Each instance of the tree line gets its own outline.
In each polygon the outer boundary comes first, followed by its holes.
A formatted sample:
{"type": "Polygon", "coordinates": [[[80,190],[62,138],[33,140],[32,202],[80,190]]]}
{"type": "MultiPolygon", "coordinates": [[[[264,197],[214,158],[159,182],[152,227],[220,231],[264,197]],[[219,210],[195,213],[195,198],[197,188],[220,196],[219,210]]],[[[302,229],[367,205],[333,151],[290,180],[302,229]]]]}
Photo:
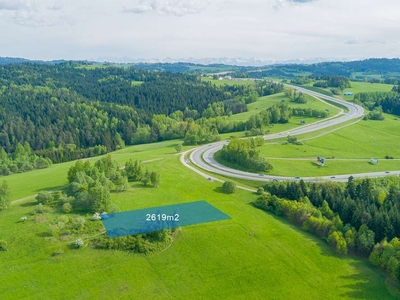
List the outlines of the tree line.
{"type": "Polygon", "coordinates": [[[5,149],[0,146],[0,175],[9,175],[15,173],[19,173],[29,171],[35,169],[41,169],[49,167],[52,163],[51,159],[42,157],[37,155],[33,154],[29,144],[25,142],[24,146],[18,142],[15,149],[14,153],[10,154],[6,153],[5,149]]]}
{"type": "Polygon", "coordinates": [[[352,87],[349,78],[344,76],[323,75],[321,76],[313,76],[311,77],[312,79],[318,81],[313,84],[314,87],[329,88],[327,87],[337,88],[341,90],[352,87]]]}
{"type": "Polygon", "coordinates": [[[375,111],[375,112],[380,110],[386,113],[393,114],[400,116],[400,97],[399,90],[400,90],[399,86],[394,86],[391,92],[368,92],[358,93],[354,95],[354,101],[358,104],[362,105],[371,111],[375,111]]]}
{"type": "Polygon", "coordinates": [[[305,183],[302,179],[298,182],[274,182],[266,185],[265,189],[268,193],[263,195],[256,201],[255,205],[265,210],[284,216],[305,229],[328,241],[336,250],[343,253],[352,252],[369,258],[371,262],[383,268],[395,279],[400,279],[400,260],[398,253],[393,246],[398,244],[398,238],[400,234],[400,179],[396,177],[389,177],[373,179],[355,179],[351,176],[346,184],[332,182],[318,183],[305,183]]]}

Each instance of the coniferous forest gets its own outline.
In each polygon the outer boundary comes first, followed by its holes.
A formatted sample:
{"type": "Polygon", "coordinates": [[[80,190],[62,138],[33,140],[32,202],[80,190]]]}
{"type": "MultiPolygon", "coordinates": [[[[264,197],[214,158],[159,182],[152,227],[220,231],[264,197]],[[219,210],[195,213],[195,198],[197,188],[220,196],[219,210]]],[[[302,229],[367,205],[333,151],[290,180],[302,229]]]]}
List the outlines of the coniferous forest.
{"type": "MultiPolygon", "coordinates": [[[[50,161],[38,160],[36,156],[48,159],[55,163],[103,154],[130,145],[182,138],[189,134],[185,141],[194,144],[216,140],[218,133],[218,126],[206,126],[194,123],[199,119],[220,118],[248,110],[246,104],[256,100],[258,94],[266,90],[276,93],[283,90],[283,85],[270,82],[259,83],[257,87],[249,85],[226,85],[218,87],[208,82],[201,81],[199,76],[187,74],[143,70],[130,67],[94,66],[89,64],[73,62],[65,62],[60,64],[50,65],[27,63],[0,66],[0,147],[4,150],[2,156],[7,156],[9,162],[18,156],[18,160],[31,161],[30,166],[24,166],[16,161],[4,166],[3,175],[49,165],[50,161]],[[17,145],[25,145],[26,152],[16,155],[17,145]]],[[[225,130],[243,130],[244,124],[228,124],[224,121],[225,130]]]]}

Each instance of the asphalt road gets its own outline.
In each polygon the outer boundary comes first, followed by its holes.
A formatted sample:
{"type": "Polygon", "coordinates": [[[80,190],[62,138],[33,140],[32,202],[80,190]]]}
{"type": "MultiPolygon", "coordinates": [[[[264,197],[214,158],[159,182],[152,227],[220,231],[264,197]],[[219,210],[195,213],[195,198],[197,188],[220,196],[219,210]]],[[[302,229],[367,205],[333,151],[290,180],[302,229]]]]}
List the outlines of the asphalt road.
{"type": "MultiPolygon", "coordinates": [[[[292,177],[278,176],[268,175],[246,172],[230,168],[219,163],[214,158],[214,154],[221,149],[224,145],[229,143],[229,141],[221,141],[206,145],[197,148],[191,153],[189,162],[183,162],[187,166],[191,163],[204,170],[225,176],[230,177],[259,181],[284,180],[298,180],[302,179],[305,181],[323,181],[328,180],[346,182],[350,176],[357,177],[382,177],[390,175],[399,175],[400,171],[365,173],[356,174],[336,175],[313,177],[297,177],[295,173],[292,177]]],[[[264,140],[269,140],[284,137],[288,135],[293,136],[319,130],[343,123],[348,121],[362,118],[364,114],[364,110],[361,106],[329,96],[325,95],[299,87],[287,85],[303,93],[328,101],[338,103],[346,107],[348,111],[341,116],[332,118],[296,128],[289,131],[264,136],[264,140]]],[[[213,181],[215,178],[210,177],[213,181]]]]}

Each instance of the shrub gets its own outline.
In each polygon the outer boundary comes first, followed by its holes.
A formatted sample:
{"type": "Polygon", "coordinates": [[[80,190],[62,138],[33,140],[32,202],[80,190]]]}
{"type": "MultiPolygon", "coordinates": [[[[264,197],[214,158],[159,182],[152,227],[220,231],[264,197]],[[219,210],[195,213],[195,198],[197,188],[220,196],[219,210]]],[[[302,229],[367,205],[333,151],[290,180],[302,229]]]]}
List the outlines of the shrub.
{"type": "Polygon", "coordinates": [[[178,153],[181,152],[182,148],[182,144],[177,144],[175,147],[175,149],[178,153]]]}
{"type": "Polygon", "coordinates": [[[65,203],[62,208],[63,212],[66,213],[70,213],[72,210],[72,205],[69,203],[65,203]]]}
{"type": "Polygon", "coordinates": [[[74,244],[76,248],[81,248],[85,245],[84,244],[83,240],[79,238],[80,239],[75,240],[74,244]]]}
{"type": "Polygon", "coordinates": [[[35,207],[35,213],[46,213],[50,211],[50,208],[45,206],[40,203],[35,207]]]}
{"type": "Polygon", "coordinates": [[[65,223],[61,221],[56,222],[58,223],[50,224],[49,226],[49,230],[51,235],[55,237],[58,237],[60,235],[61,229],[62,231],[65,227],[65,223]]]}
{"type": "Polygon", "coordinates": [[[232,182],[228,181],[224,182],[222,187],[224,192],[227,193],[234,193],[236,188],[236,184],[232,182]]]}
{"type": "Polygon", "coordinates": [[[86,219],[82,217],[77,217],[76,220],[76,224],[75,228],[78,230],[82,230],[85,226],[86,222],[86,219]]]}
{"type": "Polygon", "coordinates": [[[296,144],[297,142],[297,137],[292,136],[288,136],[287,138],[287,142],[289,143],[296,144]]]}
{"type": "Polygon", "coordinates": [[[51,193],[49,192],[43,191],[45,192],[39,192],[36,198],[36,199],[39,204],[46,204],[53,200],[53,197],[51,193]]]}
{"type": "Polygon", "coordinates": [[[260,195],[262,195],[264,192],[264,188],[263,187],[259,187],[257,190],[257,194],[260,195]]]}

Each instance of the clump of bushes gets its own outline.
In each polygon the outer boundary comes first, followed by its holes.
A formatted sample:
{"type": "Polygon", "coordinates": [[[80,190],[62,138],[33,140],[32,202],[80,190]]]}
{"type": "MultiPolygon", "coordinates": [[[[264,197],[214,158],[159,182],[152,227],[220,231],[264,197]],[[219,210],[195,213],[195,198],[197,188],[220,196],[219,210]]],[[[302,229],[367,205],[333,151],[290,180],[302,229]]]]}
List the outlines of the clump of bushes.
{"type": "Polygon", "coordinates": [[[228,181],[226,181],[225,183],[224,181],[222,188],[224,192],[230,194],[235,192],[236,188],[236,184],[232,182],[228,181]]]}
{"type": "Polygon", "coordinates": [[[297,140],[297,137],[292,136],[288,136],[287,141],[287,143],[298,145],[303,145],[303,143],[297,140]]]}
{"type": "Polygon", "coordinates": [[[144,254],[153,253],[159,251],[166,248],[173,240],[173,236],[177,229],[166,229],[164,230],[155,231],[144,234],[130,235],[117,237],[113,238],[109,238],[105,236],[102,236],[94,240],[93,243],[95,248],[104,249],[109,249],[127,251],[144,254]]]}
{"type": "Polygon", "coordinates": [[[34,213],[39,214],[41,214],[46,213],[51,211],[51,208],[42,204],[43,203],[39,203],[35,208],[34,213]]]}

